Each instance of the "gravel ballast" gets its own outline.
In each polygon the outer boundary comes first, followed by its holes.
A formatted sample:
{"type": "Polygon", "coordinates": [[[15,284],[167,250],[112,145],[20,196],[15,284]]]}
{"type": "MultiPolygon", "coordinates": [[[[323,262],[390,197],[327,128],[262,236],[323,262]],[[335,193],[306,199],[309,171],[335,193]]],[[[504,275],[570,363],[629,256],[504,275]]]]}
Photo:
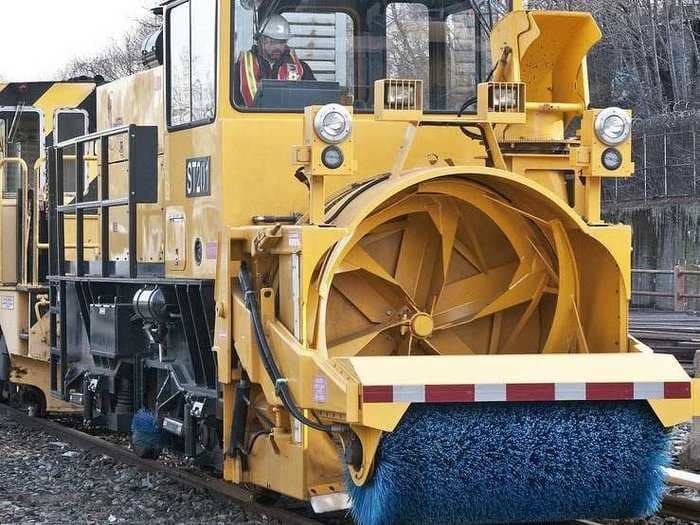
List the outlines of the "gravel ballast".
{"type": "Polygon", "coordinates": [[[250,516],[234,503],[225,502],[205,492],[183,486],[164,474],[142,472],[133,467],[117,463],[108,456],[91,454],[77,449],[47,433],[29,429],[10,419],[0,416],[0,524],[61,524],[68,523],[191,524],[269,524],[274,522],[258,516],[250,516]]]}
{"type": "MultiPolygon", "coordinates": [[[[61,441],[50,433],[30,429],[13,420],[0,415],[0,524],[79,524],[88,523],[175,524],[278,525],[276,521],[253,514],[231,502],[226,502],[203,491],[183,486],[165,474],[143,472],[133,467],[116,462],[108,456],[85,452],[61,441]]],[[[626,522],[635,525],[687,525],[700,523],[659,516],[644,520],[626,522]]],[[[687,440],[689,425],[676,428],[673,439],[673,454],[677,456],[687,440]]],[[[670,493],[697,499],[697,491],[677,488],[672,488],[670,493]]]]}

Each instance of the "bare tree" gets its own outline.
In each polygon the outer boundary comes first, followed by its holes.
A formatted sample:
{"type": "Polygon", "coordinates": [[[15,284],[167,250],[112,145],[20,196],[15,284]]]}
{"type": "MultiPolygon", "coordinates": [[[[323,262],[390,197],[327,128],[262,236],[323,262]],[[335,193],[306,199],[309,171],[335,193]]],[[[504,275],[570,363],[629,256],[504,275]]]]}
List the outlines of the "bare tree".
{"type": "Polygon", "coordinates": [[[92,77],[100,76],[109,81],[128,76],[144,69],[142,62],[141,49],[146,38],[158,30],[162,24],[162,18],[151,13],[136,21],[131,30],[124,34],[119,40],[113,41],[110,46],[93,54],[73,58],[59,73],[60,77],[66,79],[84,76],[92,77]]]}

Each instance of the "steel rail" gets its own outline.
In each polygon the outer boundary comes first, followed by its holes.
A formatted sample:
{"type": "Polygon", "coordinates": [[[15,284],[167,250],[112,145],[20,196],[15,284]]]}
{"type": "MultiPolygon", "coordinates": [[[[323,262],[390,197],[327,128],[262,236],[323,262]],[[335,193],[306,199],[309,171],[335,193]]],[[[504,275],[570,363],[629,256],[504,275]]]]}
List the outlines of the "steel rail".
{"type": "MultiPolygon", "coordinates": [[[[661,513],[669,515],[677,518],[686,519],[694,521],[700,521],[700,500],[670,495],[664,498],[662,506],[661,513]]],[[[668,468],[665,470],[667,483],[671,485],[679,486],[696,490],[700,490],[700,474],[668,468]]]]}
{"type": "Polygon", "coordinates": [[[700,521],[700,500],[694,500],[687,498],[676,496],[666,496],[663,501],[662,507],[660,513],[666,515],[694,522],[700,521]]]}
{"type": "Polygon", "coordinates": [[[282,508],[266,506],[256,502],[252,493],[234,484],[215,478],[203,478],[153,460],[142,459],[126,448],[46,419],[31,417],[16,409],[0,403],[0,415],[10,418],[24,426],[37,430],[45,431],[78,448],[94,454],[104,454],[118,462],[132,466],[144,472],[159,473],[167,475],[183,486],[203,490],[220,500],[228,502],[232,501],[251,513],[294,525],[318,525],[322,522],[304,517],[282,508]]]}
{"type": "Polygon", "coordinates": [[[666,468],[665,471],[667,483],[670,484],[698,490],[700,490],[700,474],[669,468],[666,468]]]}

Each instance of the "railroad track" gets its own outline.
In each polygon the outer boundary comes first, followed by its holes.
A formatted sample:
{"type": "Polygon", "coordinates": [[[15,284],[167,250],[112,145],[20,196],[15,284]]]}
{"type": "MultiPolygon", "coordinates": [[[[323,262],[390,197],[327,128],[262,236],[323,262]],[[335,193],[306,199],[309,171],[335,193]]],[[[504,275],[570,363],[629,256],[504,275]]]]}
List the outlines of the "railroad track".
{"type": "MultiPolygon", "coordinates": [[[[228,502],[232,501],[252,513],[274,519],[286,524],[297,525],[323,525],[329,522],[310,518],[288,509],[263,505],[255,501],[253,494],[241,487],[215,478],[200,477],[157,461],[140,458],[124,447],[47,419],[31,417],[19,410],[0,403],[0,415],[11,418],[25,426],[36,430],[45,431],[83,450],[96,454],[104,454],[121,463],[132,466],[144,472],[159,473],[165,474],[184,486],[202,490],[228,502]]],[[[664,500],[661,514],[687,520],[695,521],[700,520],[700,501],[668,495],[664,500]]],[[[586,520],[577,520],[564,525],[603,525],[597,522],[586,520]]]]}
{"type": "Polygon", "coordinates": [[[700,316],[693,313],[652,311],[646,310],[630,310],[629,328],[632,335],[651,347],[655,352],[674,355],[679,362],[691,376],[694,375],[694,360],[695,352],[700,349],[700,316]]]}
{"type": "Polygon", "coordinates": [[[676,496],[667,496],[664,500],[661,512],[663,514],[677,518],[696,522],[700,521],[700,500],[693,500],[676,496]]]}
{"type": "Polygon", "coordinates": [[[206,491],[213,496],[228,502],[232,501],[251,513],[279,521],[284,524],[301,525],[322,525],[324,522],[309,518],[287,509],[263,505],[255,501],[252,493],[234,484],[215,478],[202,478],[154,460],[142,459],[126,448],[108,441],[62,425],[48,419],[32,417],[10,406],[0,403],[0,416],[8,417],[27,427],[49,433],[77,448],[96,454],[104,454],[118,462],[132,466],[144,472],[165,474],[184,486],[206,491]]]}
{"type": "MultiPolygon", "coordinates": [[[[681,497],[673,495],[669,495],[664,499],[661,513],[670,516],[677,518],[690,520],[694,522],[700,522],[700,500],[681,497]]],[[[667,484],[682,487],[700,492],[700,475],[694,473],[672,469],[666,469],[667,484]]]]}

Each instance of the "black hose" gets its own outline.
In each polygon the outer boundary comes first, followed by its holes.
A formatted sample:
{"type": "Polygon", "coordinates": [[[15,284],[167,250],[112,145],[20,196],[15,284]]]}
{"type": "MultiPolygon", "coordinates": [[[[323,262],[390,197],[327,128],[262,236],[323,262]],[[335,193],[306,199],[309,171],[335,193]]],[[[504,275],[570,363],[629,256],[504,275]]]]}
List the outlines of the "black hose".
{"type": "Polygon", "coordinates": [[[472,126],[463,126],[459,128],[463,134],[471,139],[484,142],[485,144],[485,139],[482,128],[476,124],[472,126]],[[469,131],[468,127],[474,127],[478,128],[480,132],[479,134],[469,131]]]}
{"type": "Polygon", "coordinates": [[[238,382],[236,389],[231,426],[231,433],[230,446],[228,451],[229,455],[234,455],[238,452],[243,452],[244,446],[248,414],[250,386],[250,382],[246,373],[244,372],[241,378],[238,382]]]}
{"type": "Polygon", "coordinates": [[[307,419],[294,401],[287,383],[275,361],[265,333],[259,311],[257,296],[252,286],[252,282],[246,264],[242,263],[239,275],[239,281],[244,295],[246,306],[251,314],[258,348],[267,374],[275,386],[276,392],[280,398],[286,410],[297,420],[304,425],[322,432],[343,432],[347,430],[346,425],[326,425],[307,419]]]}
{"type": "Polygon", "coordinates": [[[250,455],[255,444],[258,439],[263,436],[269,436],[271,432],[267,430],[263,430],[257,432],[253,434],[247,446],[241,449],[241,451],[244,455],[248,456],[250,455]]]}
{"type": "Polygon", "coordinates": [[[303,166],[296,170],[296,171],[294,175],[295,179],[304,184],[307,188],[308,189],[310,189],[310,182],[308,178],[305,173],[305,169],[303,166]]]}
{"type": "MultiPolygon", "coordinates": [[[[466,111],[469,107],[478,102],[478,97],[475,95],[466,100],[458,112],[457,117],[461,117],[466,111]]],[[[506,49],[503,54],[490,71],[484,82],[489,82],[492,78],[499,64],[503,60],[506,55],[506,49]]]]}
{"type": "Polygon", "coordinates": [[[368,184],[371,183],[377,179],[376,177],[359,182],[356,182],[351,184],[333,196],[329,199],[325,206],[325,212],[326,214],[336,206],[340,202],[347,197],[357,190],[362,188],[368,184]]]}
{"type": "Polygon", "coordinates": [[[387,180],[391,176],[388,174],[386,174],[371,180],[361,186],[358,190],[353,192],[353,194],[348,196],[344,203],[336,210],[330,218],[325,221],[329,224],[333,223],[352,201],[360,195],[375,186],[387,180]]]}

